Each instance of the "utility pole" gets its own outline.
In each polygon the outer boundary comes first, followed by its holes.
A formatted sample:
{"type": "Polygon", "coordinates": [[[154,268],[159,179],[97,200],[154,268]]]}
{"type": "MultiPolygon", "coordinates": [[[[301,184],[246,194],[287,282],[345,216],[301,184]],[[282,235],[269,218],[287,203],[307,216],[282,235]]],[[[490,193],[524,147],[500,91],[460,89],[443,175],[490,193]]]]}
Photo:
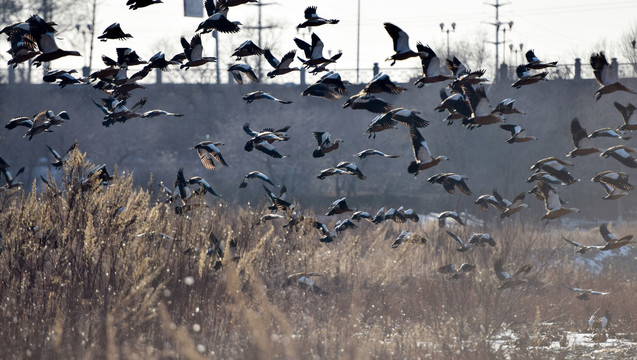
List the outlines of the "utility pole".
{"type": "Polygon", "coordinates": [[[220,77],[220,73],[219,62],[220,61],[219,56],[219,36],[217,31],[215,28],[212,33],[213,38],[215,38],[215,43],[216,59],[215,63],[216,77],[216,83],[219,84],[221,83],[220,77]]]}
{"type": "MultiPolygon", "coordinates": [[[[356,66],[356,82],[358,85],[359,81],[359,77],[360,55],[360,6],[361,2],[362,1],[358,0],[357,19],[357,45],[356,66]]],[[[632,48],[635,48],[634,44],[632,48]]]]}
{"type": "MultiPolygon", "coordinates": [[[[499,34],[500,26],[506,23],[501,22],[499,18],[499,8],[504,5],[508,5],[511,3],[502,3],[504,4],[499,3],[499,0],[495,0],[495,4],[489,3],[486,4],[495,7],[495,23],[489,23],[495,27],[495,42],[491,42],[495,45],[495,64],[496,78],[499,73],[499,45],[505,43],[499,41],[499,34]]],[[[512,21],[508,22],[508,23],[511,28],[513,24],[512,21]]]]}
{"type": "MultiPolygon", "coordinates": [[[[262,49],[262,40],[261,31],[264,29],[268,29],[276,27],[271,25],[265,26],[262,25],[262,13],[261,6],[272,5],[275,3],[268,3],[258,2],[256,3],[249,3],[252,5],[258,7],[258,21],[257,26],[244,26],[244,28],[249,29],[257,29],[258,34],[258,38],[257,45],[262,49]]],[[[262,57],[258,55],[257,60],[257,76],[260,80],[262,74],[262,70],[261,63],[262,57]]]]}

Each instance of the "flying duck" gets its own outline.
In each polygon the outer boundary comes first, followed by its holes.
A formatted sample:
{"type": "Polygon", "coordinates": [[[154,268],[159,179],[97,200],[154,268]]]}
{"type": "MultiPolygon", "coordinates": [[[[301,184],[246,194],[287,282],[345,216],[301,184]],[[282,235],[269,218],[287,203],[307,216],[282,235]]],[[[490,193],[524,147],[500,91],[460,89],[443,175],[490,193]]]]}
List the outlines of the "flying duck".
{"type": "Polygon", "coordinates": [[[392,220],[393,221],[399,223],[405,223],[407,220],[407,218],[403,216],[403,214],[395,209],[391,208],[385,212],[383,216],[384,221],[392,220]]]}
{"type": "Polygon", "coordinates": [[[428,182],[433,184],[435,183],[442,184],[445,190],[450,194],[454,194],[456,188],[458,188],[463,194],[468,195],[472,195],[472,193],[464,181],[469,179],[465,176],[453,173],[439,173],[427,179],[428,182]]]}
{"type": "Polygon", "coordinates": [[[539,160],[532,166],[531,165],[531,170],[535,170],[537,172],[544,171],[557,178],[567,185],[569,185],[579,181],[579,179],[575,179],[566,168],[565,166],[573,166],[573,163],[565,161],[555,157],[549,157],[539,160]]]}
{"type": "Polygon", "coordinates": [[[410,208],[406,210],[403,209],[403,205],[395,211],[405,218],[413,222],[418,222],[420,218],[419,217],[419,216],[414,210],[410,208]]]}
{"type": "Polygon", "coordinates": [[[568,289],[578,294],[576,298],[584,301],[589,300],[591,295],[601,296],[602,295],[607,295],[611,293],[609,292],[603,292],[590,289],[573,288],[566,286],[564,286],[568,289]]]}
{"type": "Polygon", "coordinates": [[[308,95],[322,97],[328,100],[335,100],[340,98],[344,95],[348,94],[348,89],[344,86],[350,82],[341,80],[340,74],[331,71],[324,75],[315,83],[305,90],[301,95],[306,96],[308,95]]]}
{"type": "Polygon", "coordinates": [[[331,140],[331,136],[329,132],[312,132],[317,142],[318,148],[314,150],[312,156],[315,158],[322,157],[326,154],[337,149],[342,141],[344,140],[340,138],[333,141],[331,140]]]}
{"type": "Polygon", "coordinates": [[[395,95],[399,94],[407,90],[406,88],[396,84],[390,79],[389,75],[380,72],[375,76],[374,76],[370,82],[360,91],[368,94],[386,92],[395,95]]]}
{"type": "Polygon", "coordinates": [[[358,167],[356,163],[351,162],[347,161],[342,161],[337,164],[336,168],[338,169],[342,169],[348,171],[359,179],[364,181],[366,177],[363,174],[358,167]]]}
{"type": "Polygon", "coordinates": [[[223,157],[220,151],[217,146],[223,145],[221,142],[203,141],[194,146],[191,150],[197,150],[198,155],[204,167],[210,170],[214,170],[216,167],[214,160],[225,166],[228,166],[223,157]]]}
{"type": "Polygon", "coordinates": [[[161,0],[128,0],[126,4],[127,5],[128,5],[130,10],[135,10],[140,8],[149,6],[154,4],[163,3],[163,1],[161,0]]]}
{"type": "Polygon", "coordinates": [[[624,132],[620,130],[616,130],[609,128],[601,128],[594,131],[590,134],[587,137],[591,139],[599,137],[617,138],[623,140],[630,140],[631,138],[630,136],[626,136],[624,132]]]}
{"type": "Polygon", "coordinates": [[[313,222],[312,220],[312,226],[319,230],[323,236],[323,237],[319,239],[320,242],[325,243],[331,243],[337,235],[335,231],[330,232],[326,225],[323,223],[314,220],[313,222]]]}
{"type": "Polygon", "coordinates": [[[476,270],[476,266],[468,263],[462,263],[458,268],[456,264],[450,264],[441,266],[436,269],[440,274],[450,275],[450,279],[459,279],[473,274],[476,270]]]}
{"type": "Polygon", "coordinates": [[[526,142],[538,139],[534,136],[526,136],[526,129],[523,129],[521,126],[512,124],[500,124],[500,128],[507,131],[511,134],[510,138],[505,141],[510,144],[517,143],[526,142]]]}
{"type": "Polygon", "coordinates": [[[562,181],[546,172],[542,171],[535,173],[527,179],[527,183],[531,183],[535,181],[540,181],[548,183],[554,185],[566,185],[566,184],[562,182],[562,181]]]}
{"type": "Polygon", "coordinates": [[[275,97],[263,91],[255,91],[247,94],[243,95],[243,99],[246,100],[247,103],[251,103],[255,100],[264,99],[268,100],[272,100],[283,104],[291,104],[292,102],[293,101],[282,100],[275,97]]]}
{"type": "Polygon", "coordinates": [[[260,225],[272,220],[281,219],[285,218],[285,215],[270,213],[272,214],[266,214],[260,217],[259,222],[258,220],[257,225],[260,225]]]}
{"type": "Polygon", "coordinates": [[[295,286],[300,288],[305,291],[311,291],[323,296],[327,295],[328,293],[320,288],[311,277],[314,276],[321,276],[317,273],[313,273],[302,272],[289,275],[285,283],[286,286],[295,286]]]}
{"type": "Polygon", "coordinates": [[[7,64],[9,66],[16,68],[18,64],[22,63],[36,56],[41,53],[37,49],[37,43],[30,34],[27,23],[19,26],[17,25],[9,30],[5,27],[2,31],[7,33],[11,48],[8,52],[11,56],[7,64]]]}
{"type": "Polygon", "coordinates": [[[500,115],[519,114],[525,115],[525,112],[514,108],[515,99],[507,98],[506,98],[496,105],[496,106],[491,112],[494,114],[500,115]]]}
{"type": "Polygon", "coordinates": [[[372,219],[371,215],[367,212],[363,211],[358,210],[360,211],[356,211],[351,215],[351,219],[356,221],[360,221],[362,219],[366,219],[371,221],[372,219]]]}
{"type": "Polygon", "coordinates": [[[496,243],[489,233],[472,233],[467,243],[468,245],[475,246],[485,247],[488,245],[492,247],[496,247],[496,243]]]}
{"type": "Polygon", "coordinates": [[[30,36],[35,40],[41,53],[33,59],[32,64],[37,67],[41,65],[44,62],[48,62],[67,56],[82,56],[78,51],[60,49],[57,45],[55,39],[55,35],[57,32],[52,26],[37,15],[33,15],[26,21],[29,25],[30,36]]]}
{"type": "Polygon", "coordinates": [[[338,175],[353,175],[350,171],[333,167],[323,169],[317,177],[317,178],[322,180],[329,176],[338,175]]]}
{"type": "Polygon", "coordinates": [[[608,223],[602,223],[599,228],[601,236],[602,236],[606,244],[599,249],[602,251],[604,251],[616,249],[628,244],[632,241],[633,235],[627,235],[621,238],[619,238],[608,230],[608,223]]]}
{"type": "Polygon", "coordinates": [[[144,112],[139,116],[142,118],[150,118],[160,116],[167,116],[182,117],[185,115],[178,113],[174,113],[159,109],[152,109],[154,110],[149,110],[144,112]]]}
{"type": "Polygon", "coordinates": [[[299,28],[313,27],[328,24],[336,24],[340,21],[336,19],[326,19],[318,16],[316,11],[318,7],[314,6],[310,6],[305,9],[304,14],[305,21],[297,26],[297,30],[299,28]]]}
{"type": "Polygon", "coordinates": [[[244,75],[254,82],[260,82],[257,76],[250,65],[238,63],[239,64],[234,64],[229,67],[228,70],[232,75],[235,81],[239,84],[243,84],[244,82],[242,75],[244,75]]]}
{"type": "Polygon", "coordinates": [[[445,219],[450,218],[454,220],[459,224],[463,226],[465,226],[464,222],[462,220],[459,215],[456,211],[442,211],[438,216],[438,224],[440,228],[441,228],[445,227],[447,220],[445,219]]]}
{"type": "Polygon", "coordinates": [[[587,246],[571,240],[567,238],[562,235],[562,239],[577,248],[577,253],[582,255],[589,251],[590,250],[595,249],[599,250],[603,247],[600,245],[587,246]]]}
{"type": "Polygon", "coordinates": [[[133,105],[130,109],[126,107],[126,101],[118,100],[110,97],[101,99],[101,103],[98,103],[92,100],[95,105],[105,114],[102,124],[103,126],[108,127],[117,122],[123,123],[133,118],[142,116],[135,111],[144,105],[148,98],[143,98],[133,105]]]}
{"type": "Polygon", "coordinates": [[[445,155],[434,157],[429,149],[424,137],[420,133],[415,125],[410,125],[410,135],[412,143],[412,147],[415,160],[410,163],[407,169],[408,173],[416,175],[421,171],[425,170],[434,166],[444,160],[449,160],[445,155]]]}
{"type": "Polygon", "coordinates": [[[440,60],[432,49],[428,46],[418,43],[417,48],[421,60],[423,75],[415,81],[414,85],[420,88],[427,84],[454,79],[454,78],[440,73],[440,60]]]}
{"type": "Polygon", "coordinates": [[[334,227],[333,232],[337,235],[346,230],[353,229],[357,228],[358,226],[350,220],[346,219],[342,221],[338,220],[334,227]]]}
{"type": "Polygon", "coordinates": [[[562,202],[554,188],[550,184],[539,182],[538,185],[539,195],[541,195],[544,200],[545,207],[547,211],[541,218],[541,220],[550,220],[558,218],[574,212],[579,212],[579,209],[575,208],[568,208],[563,206],[562,202]]]}
{"type": "Polygon", "coordinates": [[[556,67],[557,63],[557,61],[551,62],[544,62],[539,59],[534,53],[534,50],[528,50],[525,55],[526,58],[528,63],[524,66],[528,69],[542,69],[550,67],[556,67]]]}
{"type": "Polygon", "coordinates": [[[344,213],[350,211],[352,212],[357,210],[353,209],[350,209],[347,204],[346,202],[346,198],[344,197],[342,198],[337,200],[332,203],[328,209],[328,212],[324,215],[329,216],[330,216],[344,213]]]}
{"type": "Polygon", "coordinates": [[[61,155],[55,150],[48,145],[46,145],[55,161],[51,164],[54,168],[59,169],[63,166],[64,162],[64,159],[68,153],[72,151],[77,148],[78,144],[76,140],[70,147],[69,147],[63,155],[61,155]]]}
{"type": "Polygon", "coordinates": [[[372,218],[371,222],[375,224],[378,224],[384,221],[385,220],[384,216],[386,212],[384,207],[381,207],[377,212],[373,218],[372,218]]]}
{"type": "Polygon", "coordinates": [[[216,57],[206,57],[202,56],[203,48],[200,34],[195,34],[189,43],[183,35],[180,39],[181,43],[184,50],[184,54],[185,54],[188,61],[184,64],[180,65],[180,69],[188,70],[190,67],[194,67],[203,65],[209,62],[214,62],[217,60],[216,57]]]}
{"type": "Polygon", "coordinates": [[[322,54],[324,44],[320,38],[313,32],[311,36],[312,41],[311,45],[301,39],[295,38],[294,39],[295,44],[301,49],[303,50],[305,55],[307,59],[303,59],[299,58],[306,68],[313,66],[317,66],[326,63],[333,63],[341,57],[343,53],[338,53],[328,59],[324,58],[322,54]]]}
{"type": "Polygon", "coordinates": [[[312,84],[301,93],[302,96],[310,96],[319,97],[327,100],[331,100],[331,101],[340,99],[343,95],[336,91],[334,87],[326,84],[317,82],[317,83],[312,84]]]}
{"type": "Polygon", "coordinates": [[[168,65],[180,65],[180,62],[176,60],[166,60],[164,53],[160,51],[152,56],[149,60],[147,65],[143,69],[142,71],[145,72],[149,71],[154,68],[160,69],[162,71],[169,71],[168,65]]]}
{"type": "Polygon", "coordinates": [[[447,110],[449,114],[443,121],[447,121],[447,125],[452,125],[455,120],[462,120],[464,124],[468,118],[472,116],[472,111],[465,95],[462,91],[455,91],[448,96],[444,88],[438,92],[442,101],[434,110],[441,112],[447,110]]]}
{"type": "Polygon", "coordinates": [[[505,211],[509,204],[502,202],[505,200],[499,195],[495,189],[492,192],[498,195],[497,196],[490,194],[485,194],[480,196],[476,199],[474,203],[480,207],[482,211],[487,212],[489,209],[489,204],[501,213],[505,211]]]}
{"type": "Polygon", "coordinates": [[[358,153],[353,155],[359,157],[360,159],[364,159],[369,156],[376,155],[389,158],[397,158],[400,156],[396,155],[389,155],[382,152],[378,150],[369,148],[371,149],[366,149],[358,153]]]}
{"type": "Polygon", "coordinates": [[[602,197],[602,199],[607,200],[615,200],[623,197],[628,195],[628,192],[615,188],[614,188],[606,183],[601,183],[602,186],[606,193],[606,196],[602,197]]]}
{"type": "Polygon", "coordinates": [[[205,193],[209,193],[215,196],[221,197],[220,196],[222,195],[220,195],[214,191],[214,190],[211,186],[205,179],[200,176],[193,176],[195,177],[191,177],[188,181],[188,184],[191,185],[197,184],[201,187],[195,191],[196,194],[200,194],[205,195],[205,193]]]}
{"type": "Polygon", "coordinates": [[[634,111],[637,109],[633,104],[629,103],[625,106],[618,103],[619,102],[613,102],[614,105],[620,113],[625,124],[620,125],[617,130],[621,131],[626,130],[637,130],[637,112],[634,111]]]}
{"type": "Polygon", "coordinates": [[[446,59],[445,64],[456,80],[454,86],[456,85],[459,86],[463,84],[469,84],[476,85],[481,82],[485,82],[488,80],[481,77],[486,73],[485,69],[474,71],[469,70],[455,55],[452,59],[446,59]]]}
{"type": "MultiPolygon", "coordinates": [[[[125,65],[130,66],[146,64],[149,62],[143,60],[133,49],[129,48],[116,48],[117,60],[116,64],[121,66],[125,65]]],[[[103,60],[107,66],[116,65],[111,62],[109,62],[103,56],[103,60]]]]}
{"type": "Polygon", "coordinates": [[[581,126],[577,117],[572,119],[570,126],[570,129],[572,136],[573,143],[576,149],[570,151],[566,156],[572,158],[578,156],[584,156],[603,151],[601,149],[591,146],[589,137],[586,130],[581,126]]]}
{"type": "Polygon", "coordinates": [[[5,184],[1,187],[0,186],[0,191],[3,191],[11,189],[18,188],[22,186],[22,182],[17,182],[16,180],[23,172],[25,167],[21,167],[17,172],[16,171],[15,178],[8,169],[8,166],[1,169],[0,170],[5,180],[5,184]]]}
{"type": "Polygon", "coordinates": [[[352,110],[361,109],[367,110],[373,113],[385,113],[389,111],[393,108],[393,105],[380,98],[378,98],[371,94],[363,92],[359,92],[358,94],[352,96],[343,104],[343,108],[350,107],[352,110]]]}
{"type": "Polygon", "coordinates": [[[290,68],[290,65],[294,59],[297,50],[292,50],[285,54],[280,61],[272,55],[271,50],[266,48],[264,51],[264,55],[269,64],[275,69],[267,73],[267,77],[273,78],[278,75],[283,75],[293,71],[300,71],[300,69],[296,67],[290,68]]]}
{"type": "Polygon", "coordinates": [[[542,80],[547,80],[546,77],[549,73],[547,71],[535,74],[530,74],[525,65],[519,65],[516,69],[516,75],[518,76],[518,80],[514,82],[511,86],[518,89],[525,85],[530,85],[538,82],[542,80]]]}
{"type": "Polygon", "coordinates": [[[412,127],[421,128],[425,127],[429,125],[429,121],[417,116],[422,113],[418,112],[420,111],[401,108],[395,108],[386,113],[387,116],[391,115],[391,118],[407,126],[412,127]]]}
{"type": "Polygon", "coordinates": [[[35,134],[36,135],[43,132],[53,132],[49,128],[53,125],[50,120],[55,117],[54,113],[49,110],[43,110],[35,115],[33,119],[33,124],[24,136],[29,138],[29,142],[35,134]]]}
{"type": "Polygon", "coordinates": [[[251,138],[244,147],[245,151],[252,151],[253,142],[268,141],[269,143],[273,143],[277,141],[286,141],[290,139],[286,131],[291,127],[289,125],[277,130],[270,128],[263,129],[259,132],[252,130],[249,123],[244,123],[243,128],[244,132],[250,136],[251,138]]]}
{"type": "Polygon", "coordinates": [[[501,218],[509,217],[522,210],[523,209],[528,207],[528,205],[524,203],[523,202],[526,194],[523,192],[519,194],[513,199],[513,200],[500,215],[501,218]]]}
{"type": "Polygon", "coordinates": [[[236,48],[231,56],[236,56],[236,61],[240,61],[244,57],[255,55],[263,55],[263,49],[262,49],[250,40],[246,40],[236,48]]]}
{"type": "Polygon", "coordinates": [[[398,60],[404,60],[413,57],[419,56],[419,53],[412,51],[409,46],[409,38],[408,34],[395,25],[385,21],[384,26],[386,30],[392,39],[393,43],[393,48],[395,53],[386,59],[386,61],[393,61],[389,66],[393,66],[398,60]]]}
{"type": "Polygon", "coordinates": [[[258,171],[252,171],[247,174],[244,177],[243,181],[240,183],[239,188],[243,188],[247,187],[248,181],[252,179],[257,178],[271,185],[276,187],[277,185],[273,183],[271,179],[264,174],[258,171]]]}
{"type": "Polygon", "coordinates": [[[391,114],[389,112],[387,113],[376,116],[368,126],[367,130],[362,134],[367,134],[369,138],[376,138],[376,133],[389,129],[394,128],[392,129],[397,129],[398,122],[392,118],[391,114]]]}
{"type": "Polygon", "coordinates": [[[461,238],[459,236],[452,232],[447,230],[446,233],[456,241],[460,246],[461,247],[456,249],[457,252],[465,252],[471,249],[471,245],[475,245],[468,242],[465,244],[461,238]]]}
{"type": "Polygon", "coordinates": [[[494,261],[493,268],[497,277],[500,281],[497,287],[500,290],[511,288],[527,283],[528,283],[528,279],[523,276],[529,273],[533,265],[528,264],[522,265],[512,276],[504,270],[504,260],[501,256],[494,261]]]}
{"type": "Polygon", "coordinates": [[[419,244],[426,244],[427,240],[424,236],[405,230],[403,230],[398,236],[394,242],[392,243],[391,248],[396,248],[401,244],[404,242],[409,242],[419,244]]]}
{"type": "Polygon", "coordinates": [[[227,19],[228,7],[224,1],[220,1],[215,5],[215,0],[205,0],[204,5],[208,18],[199,24],[196,31],[202,31],[202,33],[207,33],[216,30],[223,33],[234,33],[239,32],[241,23],[236,21],[230,21],[227,19]]]}
{"type": "Polygon", "coordinates": [[[617,145],[607,149],[600,154],[600,157],[608,158],[609,156],[614,158],[623,164],[629,167],[633,168],[637,168],[637,161],[630,153],[636,152],[635,149],[630,148],[624,145],[617,145]]]}
{"type": "Polygon", "coordinates": [[[78,79],[70,74],[78,72],[73,69],[71,70],[48,70],[43,77],[43,81],[48,82],[55,82],[59,79],[58,85],[62,88],[68,85],[79,84],[87,84],[83,79],[78,79]]]}
{"type": "Polygon", "coordinates": [[[590,62],[591,66],[594,70],[595,79],[601,87],[595,92],[594,96],[596,100],[600,99],[602,95],[618,91],[624,91],[633,94],[637,94],[637,93],[621,84],[618,79],[617,65],[610,65],[607,61],[603,51],[598,52],[600,53],[593,53],[590,58],[590,62]]]}
{"type": "Polygon", "coordinates": [[[462,88],[468,99],[470,107],[472,111],[472,116],[467,119],[463,124],[467,124],[470,129],[476,126],[483,125],[494,124],[492,123],[502,122],[502,117],[497,114],[491,113],[489,109],[490,105],[484,88],[481,84],[475,88],[471,85],[463,85],[462,88]]]}
{"type": "Polygon", "coordinates": [[[604,171],[597,174],[591,179],[592,182],[596,182],[601,184],[604,188],[607,194],[603,199],[612,200],[628,195],[627,191],[633,190],[634,186],[628,182],[628,174],[621,172],[612,171],[604,171]]]}
{"type": "Polygon", "coordinates": [[[116,22],[110,25],[103,31],[102,35],[96,37],[103,42],[105,42],[109,39],[125,40],[133,37],[131,34],[125,33],[121,28],[120,24],[116,22]]]}
{"type": "Polygon", "coordinates": [[[267,208],[274,212],[278,211],[282,211],[288,215],[290,215],[294,209],[294,205],[284,199],[286,194],[286,190],[285,186],[282,186],[280,192],[279,196],[277,196],[264,185],[263,184],[264,191],[265,189],[266,194],[272,203],[273,204],[267,208]]]}

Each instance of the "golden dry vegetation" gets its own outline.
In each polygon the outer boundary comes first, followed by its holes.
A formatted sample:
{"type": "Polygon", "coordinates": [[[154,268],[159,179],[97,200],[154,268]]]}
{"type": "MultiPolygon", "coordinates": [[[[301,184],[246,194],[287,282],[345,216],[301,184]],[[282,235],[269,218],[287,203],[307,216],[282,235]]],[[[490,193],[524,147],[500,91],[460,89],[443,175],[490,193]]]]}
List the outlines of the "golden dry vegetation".
{"type": "MultiPolygon", "coordinates": [[[[464,238],[475,231],[489,231],[498,245],[461,253],[455,251],[457,244],[434,222],[399,224],[388,221],[377,225],[362,220],[358,228],[341,234],[333,243],[319,243],[320,233],[306,222],[290,232],[281,219],[256,225],[266,206],[242,208],[209,197],[209,206],[178,215],[161,197],[152,179],[147,187],[134,187],[132,174],[118,172],[109,186],[84,179],[92,166],[77,149],[65,165],[63,179],[42,188],[0,192],[0,233],[3,241],[0,256],[0,337],[4,346],[3,358],[92,359],[406,359],[515,359],[576,358],[599,351],[599,358],[626,358],[637,355],[635,347],[620,345],[637,341],[634,251],[603,259],[601,273],[589,272],[572,247],[561,240],[563,234],[588,245],[601,242],[597,229],[564,230],[553,224],[523,224],[511,219],[482,227],[452,228],[464,238]],[[557,343],[566,333],[586,331],[588,318],[598,308],[609,309],[613,316],[607,337],[619,346],[591,348],[572,342],[561,348],[557,343]],[[501,291],[491,264],[501,256],[509,273],[524,263],[533,264],[526,285],[501,291]],[[314,279],[327,295],[285,284],[289,274],[303,271],[320,273],[314,279]],[[455,281],[435,271],[441,265],[466,262],[478,266],[475,275],[455,281]],[[427,244],[405,243],[392,250],[393,239],[405,228],[426,236],[427,244]],[[564,285],[613,292],[587,301],[580,301],[564,285]]],[[[634,226],[612,228],[618,234],[635,233],[634,226]]],[[[297,209],[309,218],[313,212],[297,209]]]]}

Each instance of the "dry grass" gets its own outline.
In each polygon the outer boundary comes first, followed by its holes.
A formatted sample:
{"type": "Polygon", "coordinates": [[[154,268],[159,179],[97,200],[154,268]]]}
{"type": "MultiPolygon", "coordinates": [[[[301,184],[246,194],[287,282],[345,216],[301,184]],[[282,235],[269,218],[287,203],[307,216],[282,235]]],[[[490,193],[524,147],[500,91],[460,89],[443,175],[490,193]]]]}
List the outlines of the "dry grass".
{"type": "MultiPolygon", "coordinates": [[[[534,346],[548,331],[583,330],[590,315],[599,307],[608,307],[613,312],[613,330],[617,333],[637,332],[635,281],[634,257],[620,263],[620,257],[607,261],[600,275],[581,269],[571,246],[561,240],[562,233],[588,245],[600,242],[596,230],[568,232],[552,225],[506,222],[488,229],[498,243],[497,248],[482,248],[463,254],[455,252],[456,243],[435,225],[385,223],[377,226],[364,222],[328,245],[318,242],[319,233],[307,224],[290,233],[278,222],[256,225],[263,208],[234,208],[221,203],[179,216],[150,189],[134,188],[131,174],[118,174],[110,186],[81,184],[91,165],[77,150],[65,166],[63,180],[43,189],[0,194],[0,232],[3,240],[0,258],[0,337],[4,341],[6,358],[92,359],[96,358],[119,359],[441,359],[546,358],[546,354],[534,346]],[[503,257],[509,273],[525,262],[533,264],[528,285],[501,291],[491,266],[496,257],[503,257]],[[329,294],[325,296],[284,285],[288,275],[302,270],[321,273],[316,282],[329,294]],[[476,264],[479,272],[469,279],[451,280],[435,272],[436,267],[452,262],[476,264]],[[429,240],[426,245],[404,244],[391,250],[393,239],[405,228],[423,233],[429,240]],[[610,295],[583,302],[562,285],[613,291],[610,295]],[[519,336],[518,352],[493,345],[493,340],[508,329],[519,336]],[[223,257],[207,255],[212,232],[226,245],[223,257]],[[235,255],[229,250],[230,239],[238,243],[235,255]],[[548,321],[552,330],[542,329],[548,321]]],[[[464,238],[477,229],[455,229],[464,238]]],[[[635,228],[616,228],[618,234],[635,232],[635,228]]]]}

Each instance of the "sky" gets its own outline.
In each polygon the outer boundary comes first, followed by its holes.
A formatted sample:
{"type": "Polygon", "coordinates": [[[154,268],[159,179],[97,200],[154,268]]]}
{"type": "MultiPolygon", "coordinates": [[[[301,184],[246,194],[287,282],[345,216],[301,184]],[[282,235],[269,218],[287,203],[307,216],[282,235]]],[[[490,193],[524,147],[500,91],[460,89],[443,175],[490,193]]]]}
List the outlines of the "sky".
{"type": "MultiPolygon", "coordinates": [[[[517,50],[522,43],[524,52],[532,48],[541,60],[572,64],[576,56],[582,58],[584,63],[593,51],[605,50],[609,57],[618,57],[620,62],[625,61],[616,48],[622,36],[631,28],[637,27],[637,0],[609,0],[604,2],[589,0],[540,0],[528,1],[513,0],[500,2],[500,21],[505,23],[507,47],[504,59],[508,64],[521,61],[521,51],[515,59],[507,46],[512,43],[517,50]],[[513,27],[509,29],[508,22],[513,20],[513,27]]],[[[371,68],[375,61],[383,68],[389,65],[384,60],[393,53],[391,39],[384,29],[383,22],[392,22],[409,34],[412,49],[418,41],[431,46],[441,58],[446,55],[447,35],[440,30],[440,22],[447,24],[445,30],[455,21],[456,29],[448,35],[452,54],[456,42],[495,41],[495,27],[489,23],[495,22],[495,0],[456,0],[452,2],[421,0],[360,0],[360,68],[371,68]]],[[[133,34],[134,38],[126,41],[94,42],[93,68],[101,67],[100,55],[114,56],[115,47],[132,47],[145,59],[162,49],[169,57],[182,50],[178,39],[183,35],[190,39],[202,18],[183,17],[183,0],[166,0],[162,3],[135,10],[128,10],[125,0],[98,1],[96,36],[112,22],[120,22],[124,31],[133,34]]],[[[263,25],[277,25],[273,31],[263,30],[263,42],[275,43],[275,56],[280,57],[286,52],[296,48],[292,38],[299,37],[309,41],[310,34],[308,30],[297,32],[295,26],[303,21],[303,10],[310,5],[317,6],[320,17],[340,19],[340,24],[323,26],[312,29],[325,43],[325,53],[343,51],[343,55],[335,69],[355,69],[357,62],[357,0],[260,0],[268,6],[261,6],[263,25]]],[[[241,21],[246,28],[236,34],[219,34],[220,63],[224,69],[233,59],[229,56],[232,49],[249,38],[256,42],[256,32],[247,30],[247,26],[256,26],[258,10],[257,6],[244,5],[230,9],[228,19],[241,21]]],[[[72,47],[86,54],[84,59],[74,59],[67,65],[80,67],[88,62],[88,46],[75,39],[61,39],[58,44],[63,48],[72,47]]],[[[204,55],[215,56],[215,40],[207,34],[204,38],[204,55]]],[[[493,69],[495,63],[493,43],[486,46],[491,54],[486,66],[493,69]]],[[[396,67],[418,67],[418,62],[399,62],[396,67]]],[[[73,37],[68,32],[60,37],[73,37]]],[[[503,58],[500,46],[500,63],[503,58]]]]}

